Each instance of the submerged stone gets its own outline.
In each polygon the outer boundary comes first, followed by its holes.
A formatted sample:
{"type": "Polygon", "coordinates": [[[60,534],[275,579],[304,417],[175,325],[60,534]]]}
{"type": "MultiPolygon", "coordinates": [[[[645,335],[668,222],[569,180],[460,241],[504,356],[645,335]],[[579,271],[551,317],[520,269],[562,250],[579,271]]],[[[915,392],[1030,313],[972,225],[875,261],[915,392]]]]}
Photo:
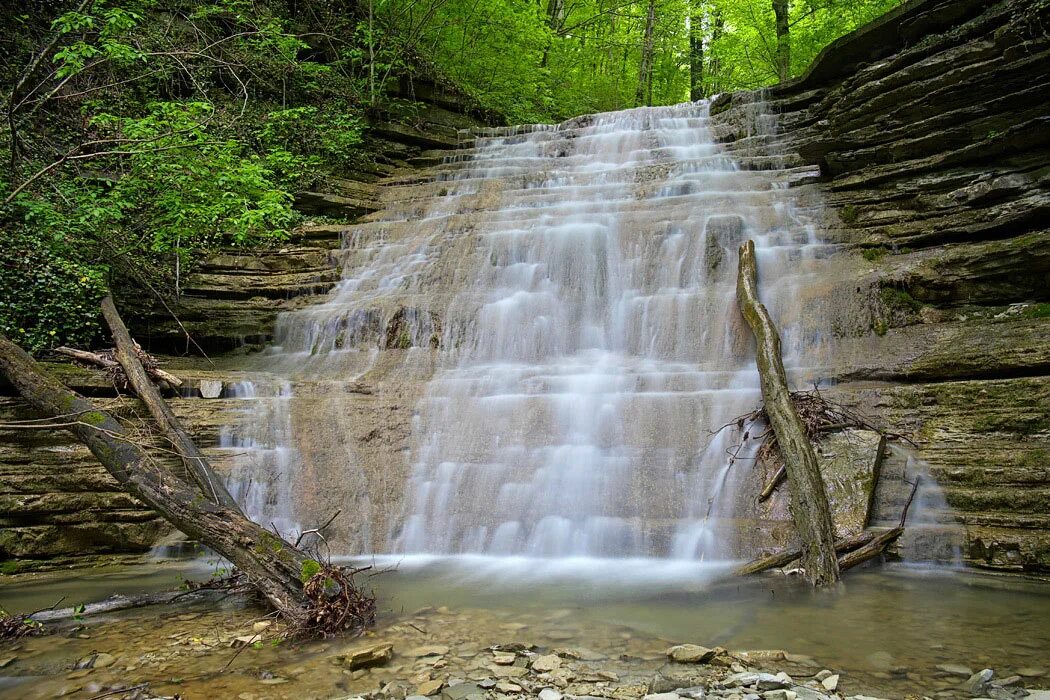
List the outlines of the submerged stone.
{"type": "Polygon", "coordinates": [[[680,663],[705,663],[711,660],[717,654],[717,650],[693,644],[675,645],[667,650],[666,655],[673,661],[680,663]]]}
{"type": "Polygon", "coordinates": [[[393,645],[388,643],[381,643],[353,649],[345,653],[333,657],[333,661],[344,666],[349,670],[355,670],[384,664],[390,661],[393,655],[393,645]]]}

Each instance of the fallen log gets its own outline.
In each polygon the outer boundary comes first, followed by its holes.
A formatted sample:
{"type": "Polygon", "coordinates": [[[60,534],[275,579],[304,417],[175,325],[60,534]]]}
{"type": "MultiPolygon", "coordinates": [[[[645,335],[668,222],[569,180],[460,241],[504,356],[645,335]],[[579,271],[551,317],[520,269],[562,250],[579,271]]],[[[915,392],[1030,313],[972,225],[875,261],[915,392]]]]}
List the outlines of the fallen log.
{"type": "Polygon", "coordinates": [[[814,450],[792,401],[783,364],[779,334],[767,310],[759,299],[754,241],[749,241],[740,247],[737,289],[737,301],[742,315],[755,336],[757,348],[756,356],[765,408],[782,454],[791,490],[790,510],[801,542],[801,562],[806,578],[813,586],[834,584],[839,578],[831,513],[824,484],[814,450]]]}
{"type": "MultiPolygon", "coordinates": [[[[734,570],[732,574],[740,576],[753,575],[777,568],[781,568],[800,558],[802,554],[801,547],[772,554],[752,561],[734,570]]],[[[839,554],[849,552],[865,546],[876,538],[874,533],[863,532],[852,537],[840,539],[835,541],[835,551],[839,554]]]]}
{"type": "Polygon", "coordinates": [[[845,571],[880,555],[888,545],[897,539],[904,531],[904,527],[895,527],[880,534],[872,539],[869,543],[839,558],[838,563],[841,571],[845,571]]]}
{"type": "Polygon", "coordinates": [[[130,493],[155,510],[182,532],[212,549],[230,561],[282,616],[295,622],[303,621],[307,613],[307,601],[301,576],[312,568],[303,566],[312,559],[305,553],[245,517],[240,511],[201,497],[200,491],[151,458],[115,418],[48,375],[24,350],[0,334],[0,371],[17,391],[36,409],[49,416],[77,416],[77,420],[63,423],[64,428],[85,444],[111,475],[130,493]]]}
{"type": "MultiPolygon", "coordinates": [[[[122,367],[119,362],[106,356],[88,351],[80,350],[63,346],[54,349],[55,353],[77,360],[85,364],[90,364],[111,371],[117,370],[122,367]]],[[[182,379],[158,367],[143,365],[145,372],[157,382],[162,382],[174,388],[181,387],[184,383],[182,379]]],[[[145,354],[137,343],[133,345],[136,353],[140,358],[145,354]]]]}
{"type": "Polygon", "coordinates": [[[207,498],[213,502],[239,512],[240,508],[219,477],[185,430],[148,376],[139,359],[137,348],[111,299],[108,295],[101,302],[104,319],[110,328],[115,346],[114,356],[123,369],[129,383],[137,396],[146,406],[155,422],[180,456],[188,472],[207,498]]]}
{"type": "Polygon", "coordinates": [[[104,369],[114,369],[120,365],[116,361],[91,352],[70,348],[65,346],[61,346],[54,349],[54,353],[66,356],[84,363],[94,365],[104,369]]]}
{"type": "Polygon", "coordinates": [[[51,609],[33,613],[27,616],[31,620],[42,623],[47,622],[55,622],[89,616],[170,603],[178,601],[186,602],[217,594],[214,589],[186,591],[166,591],[154,593],[131,595],[115,595],[104,600],[74,607],[51,609]]]}

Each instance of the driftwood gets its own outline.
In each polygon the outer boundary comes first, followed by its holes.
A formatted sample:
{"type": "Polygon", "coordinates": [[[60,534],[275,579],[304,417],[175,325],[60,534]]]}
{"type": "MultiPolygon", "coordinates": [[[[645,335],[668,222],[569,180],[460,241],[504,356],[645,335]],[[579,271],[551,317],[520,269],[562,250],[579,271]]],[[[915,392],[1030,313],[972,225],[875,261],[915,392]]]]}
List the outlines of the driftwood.
{"type": "Polygon", "coordinates": [[[239,512],[239,507],[226,488],[222,480],[213,470],[207,460],[181,425],[148,376],[140,361],[137,349],[111,298],[107,296],[102,301],[103,316],[110,328],[115,345],[114,356],[123,369],[129,384],[149,411],[153,419],[181,457],[187,471],[210,501],[239,512]]]}
{"type": "MultiPolygon", "coordinates": [[[[732,574],[741,576],[752,575],[776,568],[781,568],[800,558],[802,554],[800,547],[772,554],[752,561],[734,570],[732,574]]],[[[863,532],[852,537],[836,540],[835,545],[836,554],[850,552],[866,546],[876,538],[874,533],[863,532]]]]}
{"type": "Polygon", "coordinates": [[[27,617],[36,622],[58,622],[87,616],[171,603],[177,601],[186,601],[198,599],[215,592],[210,590],[192,590],[190,591],[165,591],[156,593],[142,594],[128,596],[116,595],[99,602],[89,603],[82,606],[51,609],[33,613],[27,617]]]}
{"type": "MultiPolygon", "coordinates": [[[[90,364],[112,372],[120,371],[122,366],[117,360],[102,354],[62,346],[54,349],[55,353],[74,359],[85,364],[90,364]]],[[[184,383],[182,379],[158,367],[142,363],[141,359],[145,354],[137,343],[134,346],[135,352],[146,373],[155,381],[164,383],[174,388],[180,387],[184,383]]]]}
{"type": "Polygon", "coordinates": [[[758,502],[761,503],[769,499],[780,485],[786,478],[787,474],[785,466],[781,466],[774,475],[767,485],[763,489],[758,498],[758,502]]]}
{"type": "MultiPolygon", "coordinates": [[[[917,477],[909,497],[905,505],[898,525],[877,535],[866,531],[851,537],[835,541],[835,553],[845,555],[838,558],[839,571],[845,571],[882,554],[888,546],[903,534],[908,513],[920,484],[921,477],[917,477]]],[[[772,554],[752,561],[734,570],[733,574],[742,576],[758,574],[771,569],[783,567],[800,558],[803,550],[797,548],[772,554]]]]}
{"type": "Polygon", "coordinates": [[[839,579],[839,573],[831,515],[824,484],[815,453],[792,401],[783,364],[779,335],[766,308],[759,299],[754,241],[749,241],[740,247],[737,292],[737,301],[742,314],[755,336],[757,347],[757,360],[765,408],[782,454],[791,488],[791,513],[802,545],[801,564],[810,583],[817,586],[833,584],[839,579]]]}
{"type": "Polygon", "coordinates": [[[64,427],[85,444],[111,475],[128,491],[159,513],[186,535],[198,540],[229,560],[266,599],[286,618],[297,622],[305,617],[307,601],[300,578],[310,557],[278,536],[246,518],[239,510],[202,498],[200,491],[151,458],[142,446],[133,441],[117,420],[45,373],[27,353],[0,334],[0,371],[23,397],[40,412],[53,417],[77,416],[76,420],[63,423],[64,427]]]}

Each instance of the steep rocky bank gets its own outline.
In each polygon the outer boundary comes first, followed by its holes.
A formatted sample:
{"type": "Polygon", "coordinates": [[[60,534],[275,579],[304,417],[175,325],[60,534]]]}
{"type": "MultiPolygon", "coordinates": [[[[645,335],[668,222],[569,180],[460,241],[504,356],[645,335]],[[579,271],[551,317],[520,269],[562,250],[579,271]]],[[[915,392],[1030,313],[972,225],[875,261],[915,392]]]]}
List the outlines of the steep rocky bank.
{"type": "MultiPolygon", "coordinates": [[[[1005,569],[1046,571],[1050,566],[1050,237],[1050,41],[1046,34],[1047,8],[1032,2],[928,1],[907,3],[887,17],[831,45],[800,81],[765,94],[765,108],[778,116],[778,147],[794,165],[819,166],[820,176],[797,187],[800,200],[824,207],[823,232],[860,255],[855,276],[834,293],[845,310],[837,327],[837,394],[868,408],[915,437],[921,455],[943,488],[952,514],[966,526],[965,559],[971,564],[1005,569]]],[[[753,135],[754,94],[725,95],[716,105],[730,148],[769,148],[753,135]]]]}
{"type": "MultiPolygon", "coordinates": [[[[295,206],[301,213],[324,222],[296,228],[291,239],[280,248],[252,251],[229,249],[209,259],[184,280],[181,299],[168,311],[151,298],[121,298],[122,313],[136,338],[153,353],[195,354],[203,350],[214,358],[172,357],[164,361],[187,382],[180,397],[171,398],[173,407],[220,467],[228,468],[229,453],[217,449],[221,427],[232,420],[236,406],[223,391],[245,375],[237,371],[246,351],[259,348],[273,337],[275,319],[283,311],[317,303],[340,279],[338,250],[346,229],[381,208],[385,183],[436,162],[432,149],[456,149],[462,129],[498,122],[499,117],[480,110],[471,100],[451,89],[425,81],[404,79],[394,90],[395,96],[410,103],[415,116],[410,122],[374,117],[367,133],[367,158],[358,168],[324,180],[314,191],[299,193],[295,206]]],[[[145,552],[171,530],[167,524],[123,491],[88,452],[64,432],[0,431],[0,560],[7,560],[7,570],[90,561],[94,555],[145,552]]],[[[129,410],[103,372],[53,362],[48,366],[73,388],[119,411],[129,410]]],[[[0,384],[0,422],[36,417],[7,386],[0,384]]]]}

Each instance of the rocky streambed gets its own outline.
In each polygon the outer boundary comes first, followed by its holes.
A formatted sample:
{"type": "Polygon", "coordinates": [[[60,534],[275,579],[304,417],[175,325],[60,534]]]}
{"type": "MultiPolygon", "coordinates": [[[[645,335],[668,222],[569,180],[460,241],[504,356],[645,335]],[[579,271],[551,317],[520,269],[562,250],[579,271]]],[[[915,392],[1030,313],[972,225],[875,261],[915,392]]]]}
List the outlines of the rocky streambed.
{"type": "MultiPolygon", "coordinates": [[[[1040,596],[982,590],[983,607],[972,611],[959,581],[937,594],[953,603],[950,610],[907,598],[906,588],[884,574],[858,574],[840,595],[805,595],[805,601],[790,603],[791,587],[771,579],[756,586],[730,585],[738,598],[715,586],[686,599],[650,585],[650,593],[597,593],[599,584],[567,590],[531,582],[531,592],[489,580],[484,586],[424,585],[408,571],[380,576],[381,619],[377,628],[359,637],[300,643],[284,641],[279,627],[257,609],[233,600],[150,608],[83,622],[0,649],[0,698],[127,697],[235,698],[239,700],[324,699],[407,700],[474,700],[608,698],[615,700],[840,700],[844,698],[1050,698],[1050,660],[1040,596]],[[905,611],[900,619],[875,603],[877,588],[905,611]],[[971,630],[969,635],[938,625],[939,618],[971,630]],[[781,599],[774,609],[759,599],[762,595],[781,599]],[[910,640],[921,637],[925,653],[910,640]],[[871,641],[849,641],[853,634],[871,641]]],[[[0,587],[0,601],[31,603],[11,585],[0,587]]],[[[38,592],[62,590],[52,578],[25,583],[38,592]]]]}

